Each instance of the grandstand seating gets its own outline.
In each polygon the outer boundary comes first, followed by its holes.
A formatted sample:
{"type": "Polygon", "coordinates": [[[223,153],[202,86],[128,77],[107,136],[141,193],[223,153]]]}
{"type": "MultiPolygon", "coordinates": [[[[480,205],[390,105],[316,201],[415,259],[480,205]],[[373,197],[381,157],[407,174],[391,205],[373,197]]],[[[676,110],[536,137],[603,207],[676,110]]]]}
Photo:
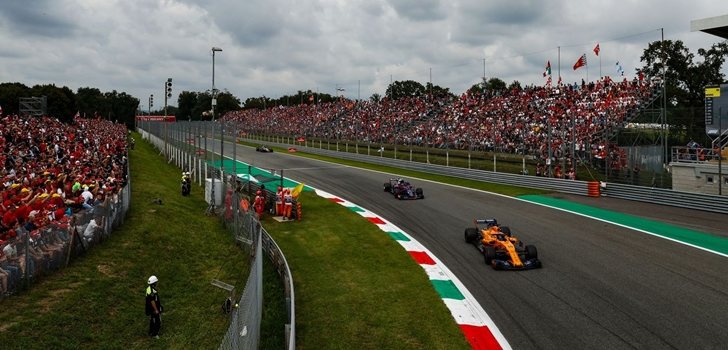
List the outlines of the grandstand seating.
{"type": "Polygon", "coordinates": [[[396,143],[441,148],[472,150],[495,150],[508,153],[531,154],[542,160],[548,157],[549,137],[553,156],[557,159],[570,157],[570,152],[564,152],[564,145],[570,146],[574,138],[578,157],[601,160],[608,156],[612,167],[624,166],[625,152],[608,144],[609,137],[614,131],[633,119],[641,110],[659,96],[660,79],[611,81],[608,77],[597,82],[549,87],[532,87],[494,92],[464,94],[459,97],[408,97],[396,100],[384,99],[378,102],[342,100],[317,105],[279,106],[261,110],[244,110],[229,112],[222,119],[226,121],[239,123],[239,130],[250,133],[392,144],[396,143]]]}
{"type": "MultiPolygon", "coordinates": [[[[127,130],[125,125],[99,119],[92,120],[75,117],[72,124],[65,124],[54,118],[9,115],[3,117],[0,126],[0,161],[2,165],[0,191],[0,273],[10,277],[10,281],[0,280],[0,293],[12,291],[9,287],[17,287],[18,281],[26,268],[24,259],[17,257],[23,252],[26,241],[31,244],[29,274],[35,274],[44,269],[56,268],[61,258],[60,246],[68,244],[68,226],[81,225],[87,226],[95,219],[86,214],[97,206],[107,204],[109,198],[115,197],[127,182],[127,130]]],[[[92,239],[96,236],[92,234],[84,238],[92,239]]],[[[85,227],[79,234],[85,235],[85,227]]]]}

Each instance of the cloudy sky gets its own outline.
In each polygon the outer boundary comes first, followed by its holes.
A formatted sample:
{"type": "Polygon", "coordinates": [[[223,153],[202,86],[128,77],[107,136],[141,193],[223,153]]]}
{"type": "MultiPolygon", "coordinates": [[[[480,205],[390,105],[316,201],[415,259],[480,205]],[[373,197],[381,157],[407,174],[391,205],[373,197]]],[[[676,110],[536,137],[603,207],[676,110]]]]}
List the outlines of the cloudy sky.
{"type": "Polygon", "coordinates": [[[0,6],[0,82],[19,82],[29,85],[52,83],[74,89],[89,86],[106,91],[124,91],[138,98],[145,110],[150,93],[155,95],[155,109],[162,105],[164,80],[172,76],[174,84],[173,106],[180,91],[204,91],[212,86],[212,46],[224,49],[215,55],[215,85],[242,99],[263,95],[275,97],[308,89],[334,94],[338,86],[349,98],[367,98],[373,93],[383,94],[390,80],[430,81],[458,94],[482,78],[485,63],[485,76],[529,84],[544,84],[542,75],[546,62],[550,60],[555,80],[559,68],[557,47],[561,46],[561,73],[566,83],[599,76],[600,62],[591,50],[599,42],[602,74],[616,76],[614,65],[618,60],[631,78],[647,43],[660,39],[660,28],[664,28],[665,39],[682,40],[694,53],[722,39],[707,34],[690,32],[690,20],[728,14],[728,2],[703,0],[683,1],[587,1],[396,0],[3,0],[0,6]],[[587,53],[589,68],[572,71],[572,65],[582,53],[587,53]]]}

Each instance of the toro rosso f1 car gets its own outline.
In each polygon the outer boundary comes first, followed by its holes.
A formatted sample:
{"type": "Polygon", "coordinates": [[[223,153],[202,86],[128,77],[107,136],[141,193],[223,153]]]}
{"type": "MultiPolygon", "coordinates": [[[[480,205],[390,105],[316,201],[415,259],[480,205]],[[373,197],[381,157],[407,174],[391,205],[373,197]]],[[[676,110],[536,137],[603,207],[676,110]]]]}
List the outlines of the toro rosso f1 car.
{"type": "Polygon", "coordinates": [[[390,179],[388,183],[384,183],[384,191],[389,192],[393,194],[395,198],[402,200],[407,199],[423,199],[424,195],[422,189],[413,187],[410,183],[400,178],[398,179],[390,179]]]}
{"type": "Polygon", "coordinates": [[[466,242],[475,245],[478,250],[482,253],[486,264],[491,266],[497,270],[520,270],[540,268],[542,265],[538,259],[536,246],[530,245],[525,245],[517,238],[512,236],[509,227],[505,226],[499,226],[496,219],[475,219],[475,227],[466,228],[464,234],[466,242]]]}

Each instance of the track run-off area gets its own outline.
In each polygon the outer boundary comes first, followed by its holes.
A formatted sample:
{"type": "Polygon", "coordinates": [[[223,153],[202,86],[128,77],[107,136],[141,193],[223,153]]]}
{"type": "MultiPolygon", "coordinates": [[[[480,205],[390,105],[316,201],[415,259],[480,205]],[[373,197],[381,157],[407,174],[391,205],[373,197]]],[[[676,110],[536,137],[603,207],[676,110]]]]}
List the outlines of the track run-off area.
{"type": "MultiPolygon", "coordinates": [[[[399,201],[381,189],[383,182],[400,175],[357,168],[280,153],[259,153],[250,147],[237,145],[238,173],[245,173],[248,165],[260,169],[284,169],[284,176],[322,191],[380,217],[392,226],[400,229],[420,245],[462,285],[492,321],[495,336],[500,344],[476,343],[485,346],[521,349],[630,349],[634,348],[723,349],[728,342],[725,326],[728,322],[728,231],[727,215],[603,198],[578,198],[562,195],[511,197],[408,177],[413,185],[424,188],[425,200],[399,201]],[[463,240],[463,230],[471,225],[474,218],[491,218],[508,227],[525,243],[537,245],[544,268],[527,271],[496,271],[485,265],[478,251],[463,240]]],[[[230,156],[232,143],[226,143],[226,158],[230,156]]]]}

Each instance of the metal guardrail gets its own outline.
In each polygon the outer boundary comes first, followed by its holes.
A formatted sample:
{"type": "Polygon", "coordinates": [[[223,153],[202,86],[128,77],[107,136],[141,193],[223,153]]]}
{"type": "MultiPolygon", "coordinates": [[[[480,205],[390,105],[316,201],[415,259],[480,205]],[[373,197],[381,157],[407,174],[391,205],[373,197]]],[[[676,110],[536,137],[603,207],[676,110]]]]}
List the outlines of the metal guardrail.
{"type": "Polygon", "coordinates": [[[664,189],[613,183],[608,183],[606,187],[602,191],[602,196],[638,201],[647,202],[664,205],[720,213],[728,213],[728,197],[715,195],[686,192],[664,189]]]}
{"type": "MultiPolygon", "coordinates": [[[[295,308],[295,293],[292,273],[283,252],[274,240],[251,212],[234,216],[239,219],[248,224],[234,224],[226,222],[235,232],[235,238],[246,237],[249,243],[261,248],[273,264],[283,282],[287,316],[287,322],[284,326],[286,340],[285,348],[289,350],[295,349],[296,345],[295,308]]],[[[189,152],[195,152],[178,142],[179,134],[172,136],[174,132],[180,132],[176,126],[183,123],[170,124],[163,128],[161,123],[144,122],[138,128],[143,138],[151,143],[179,167],[190,166],[184,162],[189,162],[197,156],[189,152]],[[169,137],[165,138],[163,133],[167,133],[169,137]]],[[[260,311],[254,308],[241,308],[239,312],[234,313],[228,330],[225,335],[220,348],[227,349],[248,349],[253,343],[257,348],[258,338],[253,342],[243,342],[240,333],[245,321],[249,318],[258,323],[244,329],[255,329],[260,330],[260,319],[247,314],[260,311]]],[[[205,177],[216,176],[212,167],[205,167],[205,171],[192,172],[193,177],[201,176],[205,177]]],[[[251,287],[246,283],[246,288],[240,300],[240,305],[244,305],[243,300],[249,288],[256,293],[262,290],[262,284],[251,287]]],[[[230,203],[234,208],[233,212],[240,212],[238,205],[240,201],[237,190],[234,197],[230,203]]],[[[255,274],[259,277],[262,271],[252,271],[262,267],[254,264],[251,268],[251,277],[255,274]]],[[[248,194],[253,193],[257,190],[257,186],[248,187],[248,194]]],[[[262,305],[262,296],[253,302],[262,305]]],[[[186,134],[182,137],[186,139],[193,136],[186,134]]],[[[212,151],[212,142],[210,142],[210,149],[205,151],[212,151]]],[[[190,133],[192,128],[183,129],[190,133]]],[[[225,221],[225,217],[221,211],[221,217],[225,221]]],[[[224,186],[230,186],[226,181],[224,186]]],[[[260,257],[259,253],[254,256],[260,257]]],[[[227,189],[223,189],[224,194],[227,189]]]]}
{"type": "MultiPolygon", "coordinates": [[[[488,171],[423,163],[383,157],[337,151],[296,145],[296,148],[306,152],[338,158],[382,165],[416,171],[426,172],[435,174],[479,181],[511,185],[530,188],[551,190],[566,193],[586,196],[588,192],[588,182],[579,180],[568,180],[488,171]]],[[[291,145],[250,139],[243,139],[249,142],[270,145],[286,148],[291,145]]]]}
{"type": "MultiPolygon", "coordinates": [[[[240,138],[248,142],[288,148],[292,146],[305,152],[338,158],[395,167],[405,169],[480,181],[518,186],[530,188],[551,190],[564,193],[588,196],[588,181],[568,180],[488,171],[422,163],[362,154],[350,153],[305,146],[284,144],[254,139],[240,138]]],[[[653,203],[670,206],[700,210],[719,213],[728,213],[728,197],[722,196],[676,191],[668,189],[654,188],[614,183],[607,183],[606,188],[602,188],[602,195],[608,197],[653,203]]]]}

